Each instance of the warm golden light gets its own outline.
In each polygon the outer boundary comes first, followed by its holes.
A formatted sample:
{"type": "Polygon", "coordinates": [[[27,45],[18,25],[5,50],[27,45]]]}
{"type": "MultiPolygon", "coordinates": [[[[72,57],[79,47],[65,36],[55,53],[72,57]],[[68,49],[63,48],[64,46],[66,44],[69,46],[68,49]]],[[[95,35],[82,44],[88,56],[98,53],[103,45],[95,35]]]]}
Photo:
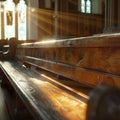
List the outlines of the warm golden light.
{"type": "MultiPolygon", "coordinates": [[[[50,105],[51,108],[54,108],[55,111],[62,114],[62,116],[69,120],[70,118],[71,120],[71,115],[73,119],[74,117],[74,120],[78,120],[78,117],[81,120],[85,120],[86,108],[87,107],[86,102],[81,101],[83,100],[78,99],[67,92],[64,91],[64,89],[58,87],[59,84],[60,86],[62,86],[71,91],[72,91],[76,92],[72,89],[60,83],[59,83],[50,77],[49,77],[44,74],[40,74],[40,79],[42,79],[42,81],[40,80],[33,80],[33,81],[38,87],[38,88],[42,93],[47,100],[48,100],[50,101],[46,104],[50,105]],[[57,86],[56,84],[55,86],[55,82],[57,85],[58,84],[57,86]]],[[[88,98],[87,96],[81,93],[77,92],[78,93],[80,96],[88,98]]]]}
{"type": "Polygon", "coordinates": [[[88,99],[88,96],[84,94],[73,89],[61,83],[56,81],[50,77],[47,76],[43,74],[40,75],[55,83],[57,83],[57,84],[62,86],[69,90],[73,91],[74,92],[87,99],[88,99]]]}

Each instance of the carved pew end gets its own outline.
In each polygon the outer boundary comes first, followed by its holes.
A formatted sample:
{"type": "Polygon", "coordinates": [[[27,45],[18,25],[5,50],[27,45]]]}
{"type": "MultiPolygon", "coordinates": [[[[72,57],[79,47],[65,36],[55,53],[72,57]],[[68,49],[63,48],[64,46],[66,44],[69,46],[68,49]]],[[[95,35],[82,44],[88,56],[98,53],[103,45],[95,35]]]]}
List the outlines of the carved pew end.
{"type": "Polygon", "coordinates": [[[110,86],[103,85],[99,86],[92,91],[91,91],[89,96],[90,96],[89,100],[88,101],[88,105],[87,109],[86,120],[120,120],[120,90],[117,88],[115,88],[111,86],[110,86]]]}

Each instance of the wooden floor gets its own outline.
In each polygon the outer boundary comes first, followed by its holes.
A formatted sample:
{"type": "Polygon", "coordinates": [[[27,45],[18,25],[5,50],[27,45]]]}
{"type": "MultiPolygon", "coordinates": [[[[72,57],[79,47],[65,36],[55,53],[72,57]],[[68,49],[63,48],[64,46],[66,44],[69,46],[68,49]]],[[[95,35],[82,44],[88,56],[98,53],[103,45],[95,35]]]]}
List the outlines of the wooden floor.
{"type": "Polygon", "coordinates": [[[7,109],[5,102],[5,96],[3,95],[5,95],[4,92],[5,91],[1,88],[1,84],[0,87],[0,120],[10,120],[10,119],[7,109]]]}

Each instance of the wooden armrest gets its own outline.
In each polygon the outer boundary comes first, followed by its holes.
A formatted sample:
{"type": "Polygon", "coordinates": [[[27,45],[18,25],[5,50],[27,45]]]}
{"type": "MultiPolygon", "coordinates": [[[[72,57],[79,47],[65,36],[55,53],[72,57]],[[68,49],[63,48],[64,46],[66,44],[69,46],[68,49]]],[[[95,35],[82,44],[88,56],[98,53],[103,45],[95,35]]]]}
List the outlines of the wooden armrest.
{"type": "Polygon", "coordinates": [[[51,81],[49,80],[54,81],[54,79],[44,74],[38,74],[32,71],[20,66],[15,62],[2,62],[1,64],[1,68],[6,75],[12,85],[16,91],[27,107],[33,115],[36,120],[41,118],[45,120],[85,120],[86,112],[86,107],[87,97],[82,93],[78,92],[74,90],[58,84],[53,84],[53,82],[48,82],[51,81]],[[74,92],[75,94],[72,93],[74,92]]]}

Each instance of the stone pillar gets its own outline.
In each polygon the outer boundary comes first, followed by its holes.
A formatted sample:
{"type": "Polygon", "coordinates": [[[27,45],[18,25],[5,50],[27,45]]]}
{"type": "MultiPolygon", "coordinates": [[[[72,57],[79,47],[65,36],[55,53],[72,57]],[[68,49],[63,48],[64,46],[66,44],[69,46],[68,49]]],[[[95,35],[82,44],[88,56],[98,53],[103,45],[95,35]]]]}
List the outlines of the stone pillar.
{"type": "Polygon", "coordinates": [[[34,8],[39,8],[39,0],[26,0],[27,4],[27,20],[28,18],[27,23],[27,39],[30,40],[38,40],[39,38],[38,30],[38,26],[34,25],[37,24],[38,24],[38,17],[33,17],[33,15],[36,15],[36,9],[34,8]],[[36,24],[33,24],[34,23],[36,24]]]}
{"type": "Polygon", "coordinates": [[[105,23],[104,32],[110,33],[108,32],[112,33],[110,32],[120,32],[120,23],[119,20],[120,16],[119,12],[120,14],[119,9],[120,1],[118,0],[105,0],[105,23]]]}

